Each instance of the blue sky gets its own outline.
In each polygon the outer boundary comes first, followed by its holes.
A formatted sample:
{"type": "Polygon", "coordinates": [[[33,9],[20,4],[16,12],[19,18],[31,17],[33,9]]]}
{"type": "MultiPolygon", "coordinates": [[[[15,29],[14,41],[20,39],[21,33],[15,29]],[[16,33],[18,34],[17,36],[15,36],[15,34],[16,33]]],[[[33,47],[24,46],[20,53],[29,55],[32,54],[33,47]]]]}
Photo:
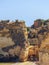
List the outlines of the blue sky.
{"type": "Polygon", "coordinates": [[[24,20],[26,21],[26,25],[28,26],[32,25],[34,20],[37,19],[41,18],[42,19],[49,19],[49,0],[0,0],[0,20],[4,19],[2,20],[6,19],[15,20],[15,19],[24,20]]]}

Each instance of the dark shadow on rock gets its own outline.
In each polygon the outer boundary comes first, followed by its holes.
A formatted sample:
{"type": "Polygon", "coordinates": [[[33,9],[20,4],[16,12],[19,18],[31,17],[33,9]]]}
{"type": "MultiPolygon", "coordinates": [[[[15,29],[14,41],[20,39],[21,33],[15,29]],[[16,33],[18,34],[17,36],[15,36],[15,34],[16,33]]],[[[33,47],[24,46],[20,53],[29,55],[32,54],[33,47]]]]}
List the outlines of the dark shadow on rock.
{"type": "Polygon", "coordinates": [[[9,62],[18,62],[19,60],[20,59],[16,56],[14,57],[8,57],[10,58],[6,57],[0,58],[0,62],[8,63],[9,62]]]}

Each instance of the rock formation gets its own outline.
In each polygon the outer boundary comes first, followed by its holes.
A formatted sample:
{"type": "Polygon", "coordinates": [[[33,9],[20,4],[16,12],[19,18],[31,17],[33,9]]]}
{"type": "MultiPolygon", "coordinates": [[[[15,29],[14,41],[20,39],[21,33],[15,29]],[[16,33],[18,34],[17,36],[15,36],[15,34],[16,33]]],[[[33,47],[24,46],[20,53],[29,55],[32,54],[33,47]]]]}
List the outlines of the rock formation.
{"type": "MultiPolygon", "coordinates": [[[[47,43],[46,39],[45,39],[47,34],[49,33],[49,20],[46,20],[46,21],[42,19],[39,19],[35,20],[33,25],[30,27],[26,27],[25,22],[26,21],[21,21],[17,20],[14,22],[15,21],[10,22],[9,20],[4,20],[0,21],[0,53],[1,51],[0,56],[0,62],[3,57],[8,59],[5,60],[12,58],[13,57],[14,58],[19,57],[20,62],[21,61],[32,60],[39,60],[39,53],[42,47],[43,48],[44,47],[45,49],[45,46],[46,46],[46,50],[47,48],[48,47],[49,48],[48,46],[49,45],[49,44],[48,42],[48,45],[41,45],[43,44],[43,39],[44,40],[46,41],[44,43],[47,43]]],[[[49,41],[49,38],[48,39],[49,41]]]]}
{"type": "MultiPolygon", "coordinates": [[[[20,22],[22,21],[19,22],[17,19],[15,22],[9,22],[9,21],[4,23],[4,21],[1,21],[0,24],[0,47],[4,53],[8,52],[6,53],[10,56],[8,57],[13,56],[18,56],[19,58],[19,55],[21,60],[21,56],[22,52],[24,52],[23,54],[27,53],[23,50],[27,50],[26,49],[29,45],[29,43],[27,39],[28,39],[28,34],[27,36],[28,32],[27,34],[27,29],[25,25],[25,22],[24,21],[20,22]],[[23,51],[21,52],[19,51],[23,51]]],[[[0,55],[2,54],[1,52],[0,55]]],[[[3,55],[4,55],[4,54],[3,53],[3,55]]]]}
{"type": "Polygon", "coordinates": [[[45,38],[42,42],[40,47],[39,56],[39,64],[42,65],[49,65],[49,34],[48,32],[45,38]]]}

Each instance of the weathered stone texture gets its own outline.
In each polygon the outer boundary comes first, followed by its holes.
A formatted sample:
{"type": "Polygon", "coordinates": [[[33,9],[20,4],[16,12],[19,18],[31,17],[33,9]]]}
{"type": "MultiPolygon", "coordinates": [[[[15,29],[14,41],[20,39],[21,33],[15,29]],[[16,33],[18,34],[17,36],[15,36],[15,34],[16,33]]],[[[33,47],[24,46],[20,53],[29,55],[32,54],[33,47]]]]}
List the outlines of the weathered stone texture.
{"type": "Polygon", "coordinates": [[[47,52],[39,52],[39,61],[40,65],[49,65],[49,53],[47,52]]]}

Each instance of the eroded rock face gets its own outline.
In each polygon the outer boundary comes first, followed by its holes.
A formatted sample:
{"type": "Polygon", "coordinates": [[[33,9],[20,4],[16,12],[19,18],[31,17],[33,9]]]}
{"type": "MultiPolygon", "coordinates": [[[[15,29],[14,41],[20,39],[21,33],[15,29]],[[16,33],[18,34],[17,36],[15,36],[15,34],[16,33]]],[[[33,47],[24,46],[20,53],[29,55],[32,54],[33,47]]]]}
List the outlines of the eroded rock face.
{"type": "Polygon", "coordinates": [[[43,41],[40,48],[39,55],[39,61],[40,65],[49,65],[49,33],[48,33],[45,40],[43,40],[43,41]]]}
{"type": "Polygon", "coordinates": [[[39,64],[42,65],[49,65],[49,53],[47,52],[46,52],[42,51],[44,52],[39,52],[39,64]]]}
{"type": "MultiPolygon", "coordinates": [[[[4,23],[3,21],[1,22],[0,23],[1,26],[0,25],[1,30],[0,31],[0,47],[4,53],[8,53],[8,57],[13,56],[15,56],[21,57],[22,55],[21,50],[24,52],[24,56],[25,54],[24,50],[30,45],[29,44],[29,43],[27,39],[28,39],[27,30],[26,25],[25,27],[25,22],[20,21],[20,23],[17,19],[16,22],[6,22],[4,23]],[[3,25],[1,25],[1,24],[2,24],[3,25]],[[23,49],[23,50],[22,50],[22,49],[23,49]],[[21,56],[20,56],[20,55],[21,55],[21,56]]],[[[0,53],[0,56],[2,54],[4,57],[4,55],[5,54],[0,53]]],[[[24,57],[24,59],[25,59],[25,58],[24,57]]]]}
{"type": "Polygon", "coordinates": [[[0,48],[2,48],[8,46],[14,45],[14,43],[10,37],[6,38],[8,37],[0,37],[0,48]]]}
{"type": "MultiPolygon", "coordinates": [[[[49,37],[48,33],[49,34],[49,21],[48,22],[46,21],[45,22],[42,22],[42,20],[39,19],[38,20],[35,20],[34,24],[31,27],[29,33],[28,33],[28,40],[30,42],[30,45],[34,46],[34,51],[33,51],[33,48],[31,48],[30,52],[32,56],[31,57],[36,56],[34,57],[35,58],[35,57],[39,57],[39,49],[42,49],[42,47],[46,46],[47,47],[47,45],[45,45],[45,43],[48,43],[49,44],[49,42],[48,41],[45,41],[46,39],[49,40],[49,38],[47,39],[47,36],[49,37]],[[38,51],[36,52],[37,54],[32,54],[35,53],[36,50],[38,51]],[[38,48],[35,48],[35,46],[38,48]],[[41,46],[41,44],[43,45],[41,46]],[[44,42],[43,41],[44,40],[44,42]],[[44,43],[44,44],[43,43],[44,43]],[[38,50],[37,49],[38,49],[38,50]]],[[[42,56],[42,55],[41,55],[42,56]]]]}
{"type": "MultiPolygon", "coordinates": [[[[36,20],[34,24],[31,26],[29,31],[27,31],[27,28],[24,21],[20,21],[16,20],[15,22],[9,22],[9,21],[8,19],[6,23],[6,21],[1,21],[0,24],[0,49],[1,47],[0,51],[3,53],[0,53],[0,58],[2,54],[2,58],[4,55],[4,57],[8,57],[9,60],[9,57],[14,57],[18,56],[20,61],[24,61],[28,60],[28,58],[31,60],[33,60],[34,57],[36,61],[37,59],[39,56],[39,49],[42,50],[40,49],[44,47],[45,49],[45,45],[47,48],[47,45],[44,44],[43,43],[43,39],[44,41],[47,37],[48,32],[49,34],[49,25],[47,24],[48,22],[47,23],[43,23],[42,20],[36,20]],[[42,43],[43,45],[41,46],[42,43]],[[35,58],[36,56],[37,58],[35,58]]],[[[47,41],[45,42],[44,43],[48,43],[49,44],[47,41]]]]}

